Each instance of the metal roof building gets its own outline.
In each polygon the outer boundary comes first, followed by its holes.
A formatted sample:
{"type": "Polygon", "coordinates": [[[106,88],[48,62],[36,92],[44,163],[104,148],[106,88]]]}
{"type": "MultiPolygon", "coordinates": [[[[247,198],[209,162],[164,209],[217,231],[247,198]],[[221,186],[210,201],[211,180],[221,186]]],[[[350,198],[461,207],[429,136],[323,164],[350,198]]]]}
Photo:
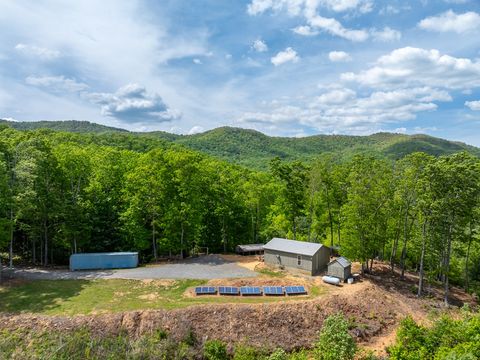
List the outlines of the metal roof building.
{"type": "Polygon", "coordinates": [[[245,244],[243,245],[237,245],[236,248],[236,253],[239,254],[244,255],[248,255],[263,254],[264,249],[263,248],[264,244],[245,244]]]}
{"type": "Polygon", "coordinates": [[[300,270],[309,272],[311,275],[315,275],[325,269],[330,259],[330,249],[322,244],[278,238],[273,238],[271,241],[264,245],[264,259],[266,264],[283,268],[299,269],[300,270]]]}
{"type": "Polygon", "coordinates": [[[344,280],[348,279],[351,275],[351,262],[347,259],[343,257],[339,257],[331,261],[328,265],[328,269],[327,274],[330,276],[336,277],[342,280],[344,280]]]}

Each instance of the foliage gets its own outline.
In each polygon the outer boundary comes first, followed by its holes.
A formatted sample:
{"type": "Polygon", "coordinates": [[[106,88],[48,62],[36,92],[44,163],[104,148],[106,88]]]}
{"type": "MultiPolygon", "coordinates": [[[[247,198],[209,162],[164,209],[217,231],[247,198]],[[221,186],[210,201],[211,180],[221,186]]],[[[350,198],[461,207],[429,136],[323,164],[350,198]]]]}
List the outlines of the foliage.
{"type": "Polygon", "coordinates": [[[319,335],[319,338],[315,346],[315,350],[316,358],[320,360],[348,360],[354,358],[356,351],[356,344],[352,337],[348,331],[348,322],[343,315],[339,313],[328,317],[325,320],[319,335]]]}
{"type": "Polygon", "coordinates": [[[412,318],[408,317],[403,320],[397,333],[397,337],[396,344],[387,349],[391,359],[432,359],[436,360],[451,359],[476,359],[480,358],[480,314],[468,313],[461,319],[457,320],[444,316],[434,322],[433,326],[428,328],[417,324],[412,318]]]}
{"type": "Polygon", "coordinates": [[[225,343],[219,340],[209,340],[205,342],[203,351],[203,355],[206,360],[227,360],[228,358],[227,350],[226,345],[225,343]]]}

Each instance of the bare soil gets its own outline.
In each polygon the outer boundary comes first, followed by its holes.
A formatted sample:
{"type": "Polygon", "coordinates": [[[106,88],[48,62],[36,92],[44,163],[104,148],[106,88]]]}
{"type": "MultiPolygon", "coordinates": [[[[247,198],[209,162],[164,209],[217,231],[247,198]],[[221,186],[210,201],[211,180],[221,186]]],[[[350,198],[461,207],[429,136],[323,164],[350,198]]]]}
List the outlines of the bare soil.
{"type": "MultiPolygon", "coordinates": [[[[82,327],[86,327],[99,336],[127,331],[133,337],[161,329],[168,331],[172,337],[179,340],[185,337],[189,331],[193,331],[202,342],[208,339],[221,339],[231,346],[240,342],[255,346],[273,349],[279,347],[289,350],[312,346],[316,339],[326,317],[334,313],[341,312],[347,317],[352,325],[351,332],[361,345],[379,354],[384,354],[384,348],[394,342],[396,329],[400,320],[408,315],[419,321],[428,321],[428,314],[432,311],[456,311],[454,310],[443,310],[441,290],[431,285],[428,298],[418,299],[413,292],[416,278],[410,273],[405,280],[401,280],[398,273],[392,274],[386,264],[374,263],[374,275],[367,275],[358,282],[337,287],[321,283],[320,278],[284,277],[280,278],[262,277],[245,279],[211,280],[208,284],[217,285],[291,285],[296,284],[308,286],[324,286],[328,294],[311,300],[304,300],[257,304],[214,304],[193,306],[188,308],[173,310],[137,311],[122,313],[67,317],[60,316],[18,315],[0,314],[0,329],[12,329],[25,328],[35,330],[45,330],[54,329],[65,331],[82,327]]],[[[457,289],[452,289],[452,303],[459,305],[467,302],[475,306],[474,299],[457,289]]]]}

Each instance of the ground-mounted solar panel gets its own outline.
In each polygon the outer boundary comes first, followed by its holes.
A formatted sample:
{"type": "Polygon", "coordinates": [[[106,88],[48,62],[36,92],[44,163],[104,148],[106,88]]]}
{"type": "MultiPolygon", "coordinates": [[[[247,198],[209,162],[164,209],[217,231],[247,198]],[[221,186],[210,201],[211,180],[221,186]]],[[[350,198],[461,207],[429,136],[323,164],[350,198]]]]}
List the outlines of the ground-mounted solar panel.
{"type": "Polygon", "coordinates": [[[223,286],[219,287],[219,294],[222,295],[239,295],[239,288],[237,287],[232,287],[223,286]]]}
{"type": "Polygon", "coordinates": [[[215,287],[196,287],[195,290],[195,294],[198,295],[214,295],[218,292],[217,291],[215,287]]]}
{"type": "Polygon", "coordinates": [[[284,291],[283,287],[279,286],[267,286],[263,288],[264,294],[268,296],[282,296],[284,295],[284,291]]]}
{"type": "Polygon", "coordinates": [[[250,295],[260,296],[262,295],[262,291],[260,287],[253,287],[243,286],[245,287],[241,287],[240,290],[241,295],[246,296],[252,296],[250,295]]]}
{"type": "Polygon", "coordinates": [[[287,295],[303,295],[307,294],[307,292],[304,286],[286,286],[285,289],[287,295]]]}

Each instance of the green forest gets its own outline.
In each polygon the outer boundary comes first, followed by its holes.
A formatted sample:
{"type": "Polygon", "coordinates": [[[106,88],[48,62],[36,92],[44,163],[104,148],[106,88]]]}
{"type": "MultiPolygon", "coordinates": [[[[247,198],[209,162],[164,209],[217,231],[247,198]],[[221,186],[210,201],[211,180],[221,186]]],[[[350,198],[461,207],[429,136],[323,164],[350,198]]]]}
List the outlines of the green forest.
{"type": "Polygon", "coordinates": [[[392,157],[363,153],[340,156],[334,152],[318,152],[318,156],[302,161],[270,157],[266,170],[231,163],[159,137],[123,132],[77,133],[43,129],[18,131],[7,125],[0,127],[0,249],[8,266],[15,261],[40,265],[67,264],[70,254],[78,252],[139,251],[143,263],[163,257],[191,255],[200,248],[208,247],[209,252],[232,252],[237,244],[266,242],[275,236],[324,243],[329,246],[338,246],[342,255],[361,262],[364,272],[370,271],[374,258],[388,261],[393,269],[412,270],[421,274],[416,292],[420,295],[427,290],[426,283],[437,282],[444,284],[446,303],[450,284],[462,286],[468,291],[480,291],[480,161],[476,155],[465,151],[436,156],[421,152],[392,157]]]}

